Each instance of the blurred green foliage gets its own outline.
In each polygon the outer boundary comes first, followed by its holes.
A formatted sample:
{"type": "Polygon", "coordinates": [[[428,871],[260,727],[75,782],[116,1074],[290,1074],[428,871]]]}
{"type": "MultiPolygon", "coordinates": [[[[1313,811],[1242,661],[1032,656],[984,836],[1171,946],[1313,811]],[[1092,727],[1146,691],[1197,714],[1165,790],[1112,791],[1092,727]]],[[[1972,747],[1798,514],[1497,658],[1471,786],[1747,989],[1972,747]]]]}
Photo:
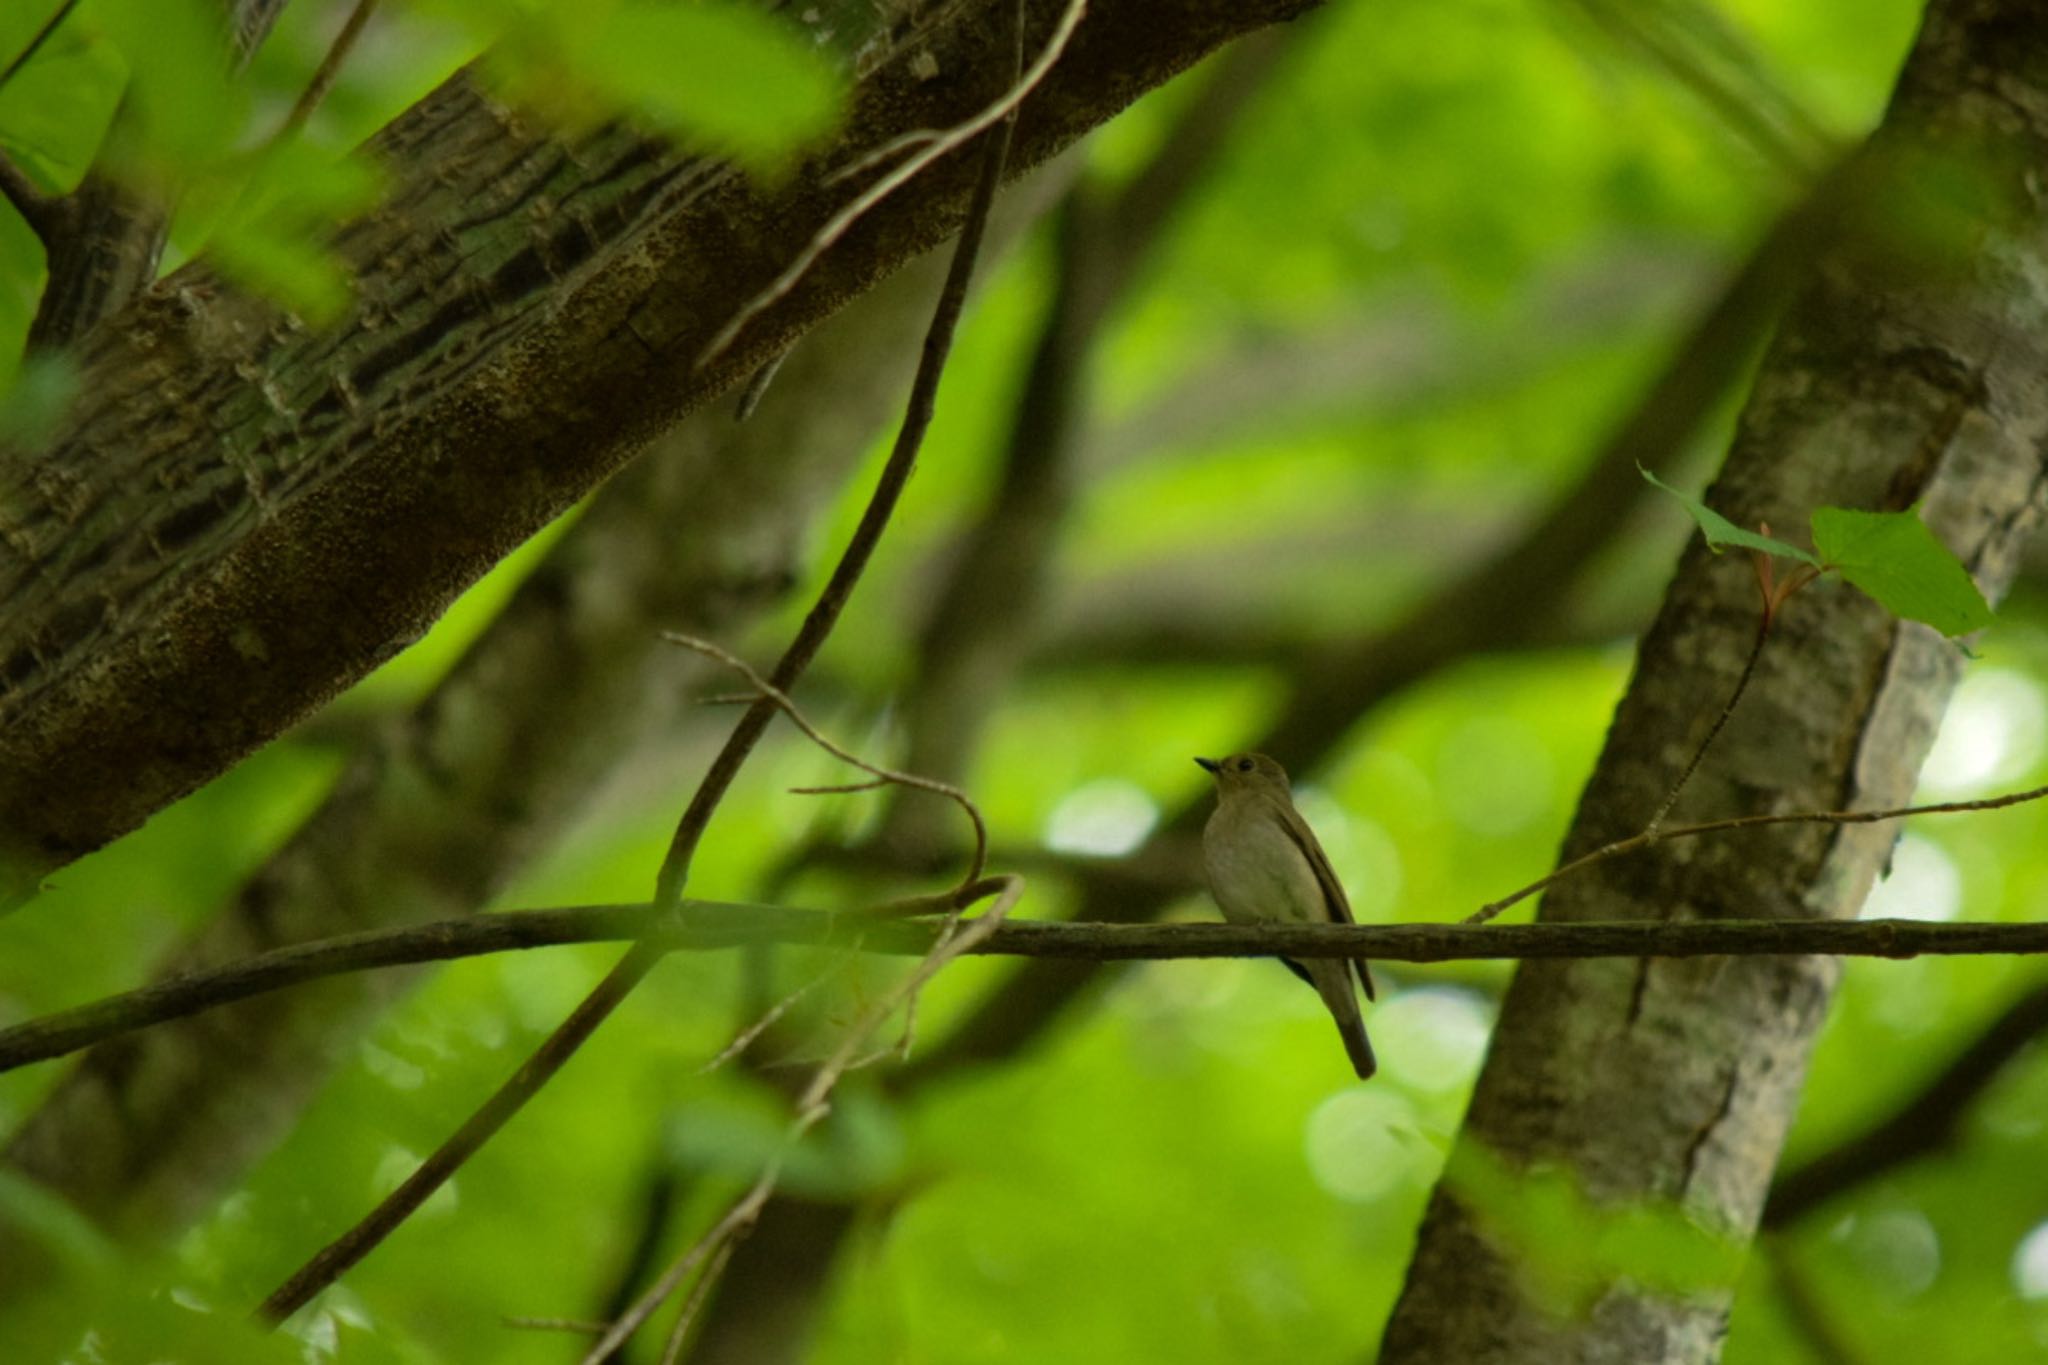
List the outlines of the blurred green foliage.
{"type": "Polygon", "coordinates": [[[486,64],[510,100],[566,122],[589,121],[628,111],[686,140],[698,140],[764,171],[777,167],[792,148],[829,130],[842,101],[842,77],[797,26],[731,0],[675,5],[657,0],[594,0],[569,7],[532,0],[426,0],[425,9],[445,13],[476,34],[489,53],[486,64]]]}
{"type": "MultiPolygon", "coordinates": [[[[1314,640],[1358,636],[1488,549],[1561,488],[1667,352],[1673,334],[1798,186],[1666,73],[1563,2],[1343,0],[1304,25],[1282,81],[1253,108],[1116,327],[1096,377],[1085,495],[1063,542],[1053,628],[1099,609],[1241,611],[1314,640]],[[1285,388],[1221,383],[1286,347],[1346,360],[1320,388],[1295,364],[1285,388]]],[[[1182,962],[1126,969],[1025,1057],[895,1102],[860,1081],[793,1161],[791,1182],[818,1197],[870,1191],[820,1325],[815,1359],[841,1365],[889,1361],[1354,1361],[1366,1354],[1398,1291],[1420,1210],[1445,1163],[1508,968],[1485,964],[1387,970],[1372,1020],[1385,1074],[1355,1085],[1316,1000],[1269,962],[1182,962]]],[[[353,1054],[286,1142],[163,1262],[133,1267],[58,1208],[33,1211],[77,1276],[19,1327],[58,1342],[85,1321],[169,1359],[560,1360],[562,1339],[500,1326],[503,1314],[591,1316],[624,1258],[653,1172],[679,1174],[678,1228],[702,1224],[781,1140],[779,1090],[730,1068],[695,1074],[751,1011],[731,954],[670,960],[523,1116],[279,1348],[244,1334],[241,1311],[432,1149],[616,957],[595,946],[464,962],[436,971],[353,1054]]],[[[562,6],[392,5],[298,143],[258,151],[318,62],[341,8],[299,0],[240,81],[228,81],[198,1],[91,0],[0,99],[0,147],[48,191],[72,185],[103,145],[123,89],[138,102],[104,150],[116,172],[180,194],[179,243],[302,308],[332,306],[316,228],[375,194],[374,172],[345,152],[497,34],[582,117],[602,97],[751,157],[815,131],[833,108],[831,85],[729,8],[605,6],[625,27],[561,44],[562,6]],[[667,72],[719,70],[761,61],[759,105],[727,81],[685,90],[667,72]]],[[[1630,645],[1618,629],[1569,645],[1468,659],[1364,716],[1328,767],[1299,775],[1301,798],[1365,920],[1452,919],[1547,869],[1626,677],[1630,645]]],[[[2037,1050],[1967,1115],[1959,1143],[1820,1210],[1781,1236],[1784,1258],[1863,1361],[2013,1362],[2048,1352],[2048,1272],[2022,1250],[2048,1219],[2048,1068],[2037,1050]]],[[[971,783],[1001,843],[1115,849],[1203,790],[1189,759],[1255,735],[1283,688],[1275,668],[1111,662],[1032,671],[1006,692],[971,783]]],[[[341,758],[312,732],[283,740],[0,920],[0,1018],[21,1019],[135,983],[319,802],[341,758]]],[[[901,732],[887,700],[913,663],[910,632],[939,558],[984,499],[1048,281],[1049,251],[1034,242],[987,281],[947,379],[930,447],[889,538],[805,694],[822,725],[877,758],[901,732]]],[[[2040,980],[2029,961],[1945,959],[1848,963],[1790,1146],[1798,1161],[1887,1111],[2009,998],[2040,980]]],[[[1916,17],[1906,0],[1728,1],[1706,13],[1764,78],[1845,141],[1877,118],[1916,17]]],[[[1930,798],[1972,797],[2043,781],[2048,765],[2048,625],[2031,579],[1984,635],[1925,781],[1930,798]]],[[[2036,919],[2048,890],[2048,812],[2032,806],[1912,828],[1871,913],[2036,919]]],[[[844,778],[831,761],[784,735],[761,750],[720,812],[691,880],[698,895],[746,897],[807,828],[858,833],[880,798],[792,798],[785,787],[844,778]]],[[[529,905],[642,898],[695,770],[600,809],[502,899],[529,905]]],[[[338,705],[372,714],[417,700],[540,553],[529,549],[479,586],[438,631],[338,705]]],[[[1746,1266],[1725,1357],[1733,1365],[1812,1358],[1770,1253],[1746,1266]]],[[[778,989],[831,972],[798,1010],[806,1040],[766,1074],[780,1083],[898,969],[787,955],[778,989]]],[[[1642,617],[1690,527],[1676,508],[1655,507],[1603,563],[1596,595],[1642,617]]],[[[1099,173],[1132,174],[1199,88],[1188,81],[1152,96],[1094,139],[1099,173]]],[[[42,267],[24,225],[0,211],[0,368],[14,366],[42,267]]],[[[1598,1217],[1569,1194],[1486,1176],[1534,1245],[1577,1240],[1598,1217]]],[[[1697,1283],[1696,1250],[1645,1214],[1558,1273],[1645,1259],[1697,1283]]],[[[945,972],[920,1009],[920,1049],[1016,968],[978,959],[945,972]]],[[[57,1075],[51,1064],[0,1077],[0,1128],[13,1128],[57,1075]]],[[[815,541],[822,567],[866,497],[863,474],[815,541]]],[[[818,873],[791,899],[849,904],[872,888],[818,873]]],[[[0,6],[0,51],[15,50],[42,15],[0,6]]],[[[1069,895],[1046,877],[1022,913],[1061,915],[1069,895]]],[[[800,599],[747,647],[769,655],[803,607],[800,599]]],[[[0,1182],[0,1209],[29,1208],[35,1193],[0,1182]]],[[[1726,424],[1690,455],[1696,487],[1726,424]]]]}

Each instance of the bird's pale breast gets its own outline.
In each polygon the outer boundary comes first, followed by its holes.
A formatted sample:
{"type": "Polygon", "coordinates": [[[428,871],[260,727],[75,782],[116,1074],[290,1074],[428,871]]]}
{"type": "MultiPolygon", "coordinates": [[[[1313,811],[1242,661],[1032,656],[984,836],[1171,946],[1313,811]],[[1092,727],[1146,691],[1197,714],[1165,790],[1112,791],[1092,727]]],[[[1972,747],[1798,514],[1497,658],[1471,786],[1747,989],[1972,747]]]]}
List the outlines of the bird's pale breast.
{"type": "Polygon", "coordinates": [[[1204,861],[1210,888],[1227,920],[1264,921],[1326,922],[1331,918],[1313,868],[1272,812],[1255,801],[1225,800],[1211,816],[1204,830],[1204,861]]]}

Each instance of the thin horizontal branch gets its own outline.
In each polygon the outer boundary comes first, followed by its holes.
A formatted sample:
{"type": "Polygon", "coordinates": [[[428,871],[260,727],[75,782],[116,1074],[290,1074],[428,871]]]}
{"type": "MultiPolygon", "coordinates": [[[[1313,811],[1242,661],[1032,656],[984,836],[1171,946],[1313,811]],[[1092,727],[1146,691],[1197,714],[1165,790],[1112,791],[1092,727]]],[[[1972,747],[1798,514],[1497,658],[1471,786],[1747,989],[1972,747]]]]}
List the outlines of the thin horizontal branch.
{"type": "MultiPolygon", "coordinates": [[[[684,901],[672,911],[653,913],[644,903],[507,912],[337,937],[267,952],[218,970],[195,973],[0,1030],[0,1072],[75,1051],[114,1035],[318,978],[355,971],[575,943],[638,940],[668,951],[715,950],[766,942],[847,948],[889,954],[927,954],[943,926],[905,914],[934,914],[995,895],[1005,880],[991,877],[964,890],[839,912],[745,903],[684,901]]],[[[1853,922],[1733,919],[1689,922],[1595,922],[1564,924],[1235,925],[1216,923],[1009,922],[972,949],[975,954],[1100,961],[1241,957],[1357,957],[1417,963],[1545,958],[1801,955],[1874,956],[2048,954],[2048,923],[1932,922],[1892,919],[1853,922]]]]}

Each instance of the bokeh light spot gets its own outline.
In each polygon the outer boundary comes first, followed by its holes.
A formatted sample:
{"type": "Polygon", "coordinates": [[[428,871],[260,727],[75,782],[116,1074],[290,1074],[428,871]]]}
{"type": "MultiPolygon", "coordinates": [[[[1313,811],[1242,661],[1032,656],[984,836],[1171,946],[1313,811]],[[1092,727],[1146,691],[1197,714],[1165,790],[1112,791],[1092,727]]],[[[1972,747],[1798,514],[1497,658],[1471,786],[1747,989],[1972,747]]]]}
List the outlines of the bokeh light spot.
{"type": "Polygon", "coordinates": [[[1337,1092],[1317,1107],[1306,1121],[1305,1152],[1313,1176],[1321,1187],[1339,1198],[1353,1202],[1370,1202],[1412,1182],[1425,1181],[1439,1159],[1417,1125],[1414,1109],[1405,1097],[1388,1087],[1354,1086],[1337,1092]]]}
{"type": "Polygon", "coordinates": [[[1942,1259],[1939,1235],[1929,1220],[1916,1209],[1897,1208],[1853,1219],[1846,1228],[1850,1254],[1865,1274],[1888,1292],[1905,1296],[1918,1295],[1931,1287],[1939,1273],[1942,1259]]]}
{"type": "Polygon", "coordinates": [[[1479,834],[1496,836],[1514,833],[1542,817],[1551,804],[1554,774],[1551,758],[1530,726],[1502,716],[1473,718],[1457,726],[1443,739],[1435,759],[1442,798],[1454,819],[1479,834]]]}
{"type": "Polygon", "coordinates": [[[1930,795],[1951,796],[1973,793],[2020,778],[2039,762],[2048,732],[2048,708],[2038,682],[2023,674],[2002,668],[1970,671],[1958,686],[1922,772],[1922,786],[1930,795]]]}
{"type": "Polygon", "coordinates": [[[1948,922],[1959,917],[1963,900],[1963,884],[1960,870],[1942,847],[1924,836],[1909,834],[1902,837],[1892,854],[1890,874],[1874,887],[1862,910],[1863,918],[1896,918],[1948,922]]]}
{"type": "Polygon", "coordinates": [[[2020,1242],[2012,1259],[2011,1272],[2015,1287],[2022,1297],[2031,1300],[2048,1300],[2048,1222],[2044,1222],[2031,1229],[2020,1242]]]}
{"type": "Polygon", "coordinates": [[[1063,798],[1052,811],[1047,821],[1045,843],[1059,852],[1108,857],[1129,853],[1148,835],[1158,820],[1158,806],[1141,787],[1120,778],[1104,778],[1081,785],[1063,798]]]}
{"type": "Polygon", "coordinates": [[[1427,1093],[1443,1093],[1466,1087],[1476,1075],[1490,1032],[1490,1011],[1479,997],[1466,990],[1430,987],[1408,990],[1370,1011],[1368,1022],[1387,1076],[1404,1086],[1427,1093]]]}

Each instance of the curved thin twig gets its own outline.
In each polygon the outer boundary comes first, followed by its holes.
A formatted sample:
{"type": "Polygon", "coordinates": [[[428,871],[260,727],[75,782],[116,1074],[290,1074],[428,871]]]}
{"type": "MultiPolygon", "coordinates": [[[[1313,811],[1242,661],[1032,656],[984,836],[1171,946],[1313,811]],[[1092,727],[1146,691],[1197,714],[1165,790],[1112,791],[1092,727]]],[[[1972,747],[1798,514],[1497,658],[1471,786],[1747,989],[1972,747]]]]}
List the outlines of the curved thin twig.
{"type": "Polygon", "coordinates": [[[890,784],[930,792],[951,800],[963,810],[973,827],[974,845],[965,874],[955,888],[958,892],[980,881],[986,867],[988,840],[986,823],[976,804],[962,789],[948,783],[871,764],[822,734],[783,691],[776,687],[744,661],[714,643],[682,633],[662,631],[661,638],[727,666],[746,678],[758,696],[772,702],[814,743],[842,761],[872,775],[873,781],[846,785],[794,788],[797,794],[833,794],[859,792],[890,784]]]}
{"type": "MultiPolygon", "coordinates": [[[[953,151],[1010,115],[1053,68],[1086,10],[1086,0],[1072,0],[1040,56],[1002,96],[969,119],[933,139],[921,152],[910,158],[857,197],[821,228],[789,266],[735,314],[701,351],[696,362],[701,369],[725,351],[748,323],[789,293],[816,262],[836,242],[865,214],[948,152],[953,151]]],[[[901,138],[882,150],[900,150],[901,138]]]]}
{"type": "Polygon", "coordinates": [[[1642,832],[1649,835],[1656,834],[1732,715],[1752,678],[1770,634],[1772,623],[1770,603],[1766,598],[1764,611],[1750,651],[1734,686],[1705,736],[1696,747],[1688,761],[1661,801],[1657,810],[1642,832]]]}

